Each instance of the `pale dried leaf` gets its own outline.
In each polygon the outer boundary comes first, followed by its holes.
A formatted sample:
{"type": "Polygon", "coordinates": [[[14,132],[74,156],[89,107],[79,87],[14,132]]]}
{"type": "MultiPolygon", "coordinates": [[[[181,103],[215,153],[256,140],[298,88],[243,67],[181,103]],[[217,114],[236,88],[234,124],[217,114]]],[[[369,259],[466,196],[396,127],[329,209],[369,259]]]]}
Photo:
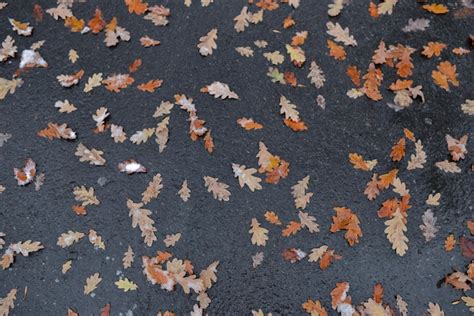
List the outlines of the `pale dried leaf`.
{"type": "Polygon", "coordinates": [[[318,89],[324,86],[324,82],[326,81],[324,74],[320,67],[317,65],[315,61],[312,61],[310,67],[310,71],[307,76],[311,81],[312,84],[318,89]]]}
{"type": "Polygon", "coordinates": [[[436,237],[436,233],[437,233],[439,229],[436,225],[437,219],[433,214],[433,212],[429,209],[425,211],[426,212],[422,215],[422,219],[423,223],[419,227],[422,231],[426,241],[428,242],[429,241],[436,237]]]}
{"type": "Polygon", "coordinates": [[[234,173],[234,176],[239,179],[239,184],[241,188],[243,188],[245,184],[252,192],[256,190],[261,190],[262,186],[260,185],[261,179],[252,175],[257,172],[257,169],[253,168],[248,168],[247,170],[245,165],[240,165],[233,163],[232,165],[232,169],[234,173]]]}
{"type": "Polygon", "coordinates": [[[447,160],[443,160],[445,161],[436,162],[435,165],[437,167],[441,170],[447,173],[460,173],[461,171],[461,170],[457,165],[455,162],[450,162],[447,160]]]}
{"type": "Polygon", "coordinates": [[[331,22],[327,22],[326,26],[328,30],[327,29],[327,34],[333,36],[335,41],[338,42],[342,42],[344,45],[349,46],[357,46],[357,42],[352,35],[349,34],[349,30],[346,26],[346,28],[342,28],[340,24],[336,22],[335,24],[331,22]]]}
{"type": "Polygon", "coordinates": [[[405,220],[399,209],[393,214],[393,217],[385,222],[386,227],[385,232],[387,234],[387,238],[392,245],[392,249],[394,249],[399,256],[404,256],[408,248],[408,239],[405,234],[407,230],[405,220]]]}
{"type": "Polygon", "coordinates": [[[62,233],[60,237],[59,237],[57,241],[57,245],[63,248],[69,247],[70,246],[77,242],[85,236],[85,234],[81,232],[73,231],[72,232],[71,230],[66,233],[62,233]]]}
{"type": "Polygon", "coordinates": [[[102,280],[102,279],[99,274],[100,273],[96,273],[90,276],[86,279],[86,283],[84,287],[84,294],[87,295],[91,294],[97,287],[98,285],[102,280]]]}
{"type": "Polygon", "coordinates": [[[205,56],[212,55],[213,51],[213,50],[217,48],[217,45],[215,41],[217,40],[217,34],[218,30],[215,28],[209,31],[205,36],[203,36],[199,39],[199,43],[197,46],[199,49],[199,53],[203,56],[205,56]]]}
{"type": "Polygon", "coordinates": [[[216,81],[211,84],[206,86],[208,93],[214,96],[214,98],[227,99],[239,99],[238,95],[235,92],[231,91],[230,87],[227,84],[216,81]]]}
{"type": "Polygon", "coordinates": [[[281,95],[279,104],[280,106],[280,114],[284,114],[285,115],[285,119],[289,119],[293,121],[298,121],[300,120],[299,116],[299,112],[296,109],[296,105],[292,104],[286,97],[282,96],[281,95]]]}
{"type": "Polygon", "coordinates": [[[149,203],[152,199],[156,199],[159,195],[161,192],[162,187],[163,189],[161,173],[160,175],[159,173],[154,176],[152,181],[150,182],[149,183],[146,189],[142,194],[142,201],[145,205],[149,203]]]}
{"type": "Polygon", "coordinates": [[[98,87],[101,85],[103,80],[102,73],[95,73],[90,77],[88,78],[88,82],[86,83],[83,91],[85,92],[89,92],[93,90],[93,88],[98,87]]]}
{"type": "Polygon", "coordinates": [[[220,201],[229,201],[229,200],[231,193],[226,189],[229,187],[226,183],[218,182],[218,178],[214,178],[209,176],[204,176],[203,180],[204,178],[205,185],[208,190],[208,192],[212,192],[214,198],[220,201]]]}
{"type": "Polygon", "coordinates": [[[180,240],[181,236],[181,233],[175,233],[177,234],[166,235],[166,237],[164,240],[165,246],[168,247],[174,247],[176,243],[180,240]]]}
{"type": "Polygon", "coordinates": [[[182,184],[181,188],[178,192],[178,194],[183,201],[186,202],[187,202],[190,197],[191,190],[189,189],[187,184],[187,180],[184,180],[182,184]]]}
{"type": "Polygon", "coordinates": [[[122,260],[123,265],[124,269],[130,268],[131,267],[134,260],[134,253],[131,247],[132,246],[128,246],[128,248],[126,252],[125,251],[124,256],[122,260]]]}
{"type": "Polygon", "coordinates": [[[437,194],[429,194],[429,195],[426,201],[426,204],[434,206],[439,206],[439,199],[441,198],[441,194],[439,193],[435,193],[437,194]]]}
{"type": "Polygon", "coordinates": [[[67,100],[61,101],[56,101],[54,106],[57,108],[60,113],[71,113],[77,110],[77,108],[71,103],[66,99],[67,100]]]}
{"type": "Polygon", "coordinates": [[[260,226],[260,224],[256,218],[252,218],[251,223],[251,228],[248,232],[252,235],[251,240],[251,241],[253,245],[261,246],[265,246],[268,239],[268,231],[267,229],[260,226]]]}

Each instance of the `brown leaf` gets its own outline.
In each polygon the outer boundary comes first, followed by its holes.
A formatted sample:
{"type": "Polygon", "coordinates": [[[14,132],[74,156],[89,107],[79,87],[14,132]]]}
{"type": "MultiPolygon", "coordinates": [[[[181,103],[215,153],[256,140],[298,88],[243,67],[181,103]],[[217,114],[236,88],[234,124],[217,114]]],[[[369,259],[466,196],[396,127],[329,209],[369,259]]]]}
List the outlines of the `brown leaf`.
{"type": "Polygon", "coordinates": [[[471,239],[463,236],[463,237],[460,238],[460,246],[462,251],[462,255],[468,259],[470,260],[474,260],[474,241],[471,239]]]}

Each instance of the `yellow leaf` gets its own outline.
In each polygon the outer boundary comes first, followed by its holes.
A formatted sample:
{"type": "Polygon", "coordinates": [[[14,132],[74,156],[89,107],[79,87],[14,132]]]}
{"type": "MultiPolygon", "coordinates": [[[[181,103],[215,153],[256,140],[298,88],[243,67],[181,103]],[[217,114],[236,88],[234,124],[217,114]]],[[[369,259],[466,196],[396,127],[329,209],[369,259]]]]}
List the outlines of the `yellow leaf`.
{"type": "Polygon", "coordinates": [[[432,3],[434,4],[429,4],[423,5],[423,9],[427,10],[429,12],[436,14],[445,14],[450,11],[449,10],[447,7],[441,4],[440,4],[432,3]]]}
{"type": "Polygon", "coordinates": [[[119,290],[120,289],[124,291],[124,292],[137,290],[138,286],[127,278],[124,279],[120,278],[119,280],[115,282],[115,284],[119,290]]]}

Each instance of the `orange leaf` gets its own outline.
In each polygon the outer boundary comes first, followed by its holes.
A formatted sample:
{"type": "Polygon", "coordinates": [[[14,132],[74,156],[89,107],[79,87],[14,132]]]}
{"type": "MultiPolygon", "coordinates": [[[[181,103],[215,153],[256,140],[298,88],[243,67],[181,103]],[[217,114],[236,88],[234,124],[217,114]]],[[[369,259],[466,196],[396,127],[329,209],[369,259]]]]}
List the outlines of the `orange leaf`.
{"type": "Polygon", "coordinates": [[[416,139],[413,132],[408,129],[409,128],[405,128],[403,129],[405,137],[409,139],[410,141],[415,142],[416,140],[416,139]]]}
{"type": "Polygon", "coordinates": [[[353,213],[351,209],[344,207],[335,207],[336,215],[331,218],[333,222],[331,226],[330,231],[334,233],[342,230],[346,230],[346,233],[344,237],[348,242],[350,247],[359,242],[358,238],[362,236],[362,232],[359,225],[360,222],[357,216],[353,213]]]}
{"type": "Polygon", "coordinates": [[[397,91],[407,89],[412,87],[413,81],[411,80],[403,80],[397,79],[396,82],[391,84],[389,88],[393,91],[397,91]]]}
{"type": "Polygon", "coordinates": [[[102,11],[98,8],[96,8],[94,16],[88,23],[89,28],[91,29],[92,33],[98,33],[103,30],[106,24],[102,17],[102,11]]]}
{"type": "Polygon", "coordinates": [[[288,237],[291,235],[295,235],[301,228],[301,223],[293,221],[289,221],[291,222],[286,226],[286,228],[282,230],[282,236],[287,237],[288,237]]]}
{"type": "Polygon", "coordinates": [[[341,46],[336,44],[336,43],[331,40],[327,40],[327,45],[329,49],[330,50],[329,55],[333,57],[337,60],[345,60],[346,56],[346,51],[345,53],[344,47],[341,46]]]}
{"type": "Polygon", "coordinates": [[[387,189],[393,181],[397,175],[398,171],[398,169],[394,169],[389,172],[385,174],[380,175],[379,177],[378,184],[379,189],[387,189]]]}
{"type": "Polygon", "coordinates": [[[432,77],[434,80],[435,84],[444,89],[447,91],[449,91],[449,85],[447,77],[439,71],[434,71],[433,69],[432,73],[432,77]]]}
{"type": "Polygon", "coordinates": [[[280,225],[282,224],[278,216],[275,212],[271,211],[266,211],[264,215],[266,220],[270,223],[276,225],[280,225]]]}
{"type": "Polygon", "coordinates": [[[445,14],[449,12],[449,9],[445,6],[442,4],[438,4],[435,3],[431,4],[426,4],[421,7],[429,12],[436,14],[445,14]]]}
{"type": "Polygon", "coordinates": [[[456,240],[453,234],[450,234],[446,239],[444,243],[444,247],[447,252],[448,252],[452,251],[455,247],[456,243],[456,240]]]}
{"type": "Polygon", "coordinates": [[[340,282],[342,283],[337,283],[335,288],[330,292],[332,308],[335,310],[339,304],[348,300],[349,300],[350,303],[350,297],[347,297],[347,292],[349,289],[349,283],[347,282],[340,282]]]}
{"type": "Polygon", "coordinates": [[[432,76],[436,84],[441,87],[447,91],[449,91],[449,86],[448,82],[449,82],[455,86],[459,86],[459,81],[457,80],[456,65],[452,65],[449,61],[445,61],[440,63],[437,67],[438,71],[432,71],[432,76]]]}
{"type": "Polygon", "coordinates": [[[334,250],[328,249],[322,256],[320,260],[319,261],[319,265],[322,271],[328,268],[334,260],[340,260],[342,257],[334,253],[334,250]]]}
{"type": "Polygon", "coordinates": [[[412,75],[412,70],[414,66],[412,62],[411,55],[416,50],[410,47],[399,44],[397,46],[391,47],[390,52],[391,57],[392,57],[398,61],[396,65],[398,75],[403,78],[406,78],[412,75]]]}
{"type": "Polygon", "coordinates": [[[363,158],[362,156],[356,153],[349,153],[349,159],[350,161],[353,165],[355,169],[361,169],[359,170],[369,171],[371,168],[363,158]]]}
{"type": "Polygon", "coordinates": [[[87,214],[87,210],[86,210],[85,206],[79,205],[74,205],[73,204],[72,209],[77,215],[81,215],[82,216],[87,214]]]}
{"type": "Polygon", "coordinates": [[[138,59],[135,59],[132,63],[131,65],[130,63],[129,69],[128,67],[130,73],[136,72],[141,66],[142,65],[142,61],[139,57],[138,59]]]}
{"type": "Polygon", "coordinates": [[[286,29],[290,28],[290,27],[295,25],[295,23],[294,19],[290,16],[288,16],[288,17],[284,19],[283,23],[283,27],[286,29]]]}
{"type": "Polygon", "coordinates": [[[377,6],[374,2],[371,1],[369,5],[369,13],[371,17],[376,18],[379,16],[377,6]]]}
{"type": "Polygon", "coordinates": [[[322,316],[328,316],[328,314],[324,307],[321,304],[319,300],[315,301],[309,299],[304,303],[302,305],[303,309],[309,314],[313,315],[322,316]]]}
{"type": "Polygon", "coordinates": [[[134,13],[138,15],[140,15],[144,13],[148,10],[148,3],[145,3],[141,0],[125,0],[125,4],[129,7],[128,8],[129,13],[134,13]]]}
{"type": "Polygon", "coordinates": [[[118,24],[117,18],[115,17],[113,17],[110,22],[106,25],[106,30],[111,31],[115,31],[116,28],[118,24]]]}
{"type": "Polygon", "coordinates": [[[209,130],[206,134],[204,138],[204,146],[206,150],[210,153],[212,153],[214,149],[215,145],[214,147],[213,139],[211,135],[211,130],[209,130]]]}
{"type": "Polygon", "coordinates": [[[383,98],[380,93],[379,88],[383,79],[383,74],[381,70],[376,68],[372,62],[369,66],[368,71],[363,77],[364,81],[364,91],[367,97],[375,101],[379,101],[383,98]]]}
{"type": "Polygon", "coordinates": [[[164,251],[157,251],[156,260],[157,258],[157,263],[161,264],[169,260],[172,256],[172,254],[168,252],[164,251]]]}
{"type": "Polygon", "coordinates": [[[292,37],[291,47],[292,46],[298,46],[303,45],[307,37],[308,32],[304,31],[306,32],[297,32],[295,36],[292,37]]]}
{"type": "Polygon", "coordinates": [[[376,283],[374,286],[373,291],[373,298],[376,303],[379,304],[382,302],[383,297],[384,293],[384,289],[380,283],[376,283]]]}
{"type": "Polygon", "coordinates": [[[161,86],[163,81],[164,80],[160,80],[156,79],[157,80],[151,80],[146,83],[141,84],[136,87],[141,91],[153,93],[155,90],[155,89],[161,86]]]}
{"type": "Polygon", "coordinates": [[[446,48],[446,46],[444,43],[438,42],[427,42],[429,43],[425,46],[423,46],[424,50],[423,48],[422,54],[427,57],[430,58],[434,56],[440,56],[441,53],[444,48],[446,48]]]}
{"type": "Polygon", "coordinates": [[[294,132],[298,132],[303,131],[308,129],[304,122],[302,121],[294,121],[290,119],[284,119],[284,123],[287,127],[291,128],[294,132]]]}
{"type": "Polygon", "coordinates": [[[392,148],[392,150],[390,154],[390,156],[392,159],[392,161],[401,161],[405,155],[405,151],[406,145],[405,138],[402,137],[392,148]]]}
{"type": "Polygon", "coordinates": [[[392,198],[387,200],[382,203],[382,207],[378,210],[378,215],[380,218],[391,217],[393,216],[397,209],[399,204],[399,202],[396,198],[392,198]]]}
{"type": "Polygon", "coordinates": [[[294,73],[290,71],[288,71],[284,73],[284,78],[285,82],[289,84],[294,87],[298,86],[297,85],[297,79],[294,73]]]}
{"type": "Polygon", "coordinates": [[[360,72],[355,65],[351,65],[347,67],[346,73],[350,78],[353,83],[356,87],[359,87],[361,84],[360,76],[360,72]]]}
{"type": "Polygon", "coordinates": [[[264,10],[272,11],[273,10],[277,9],[279,6],[277,2],[274,1],[276,0],[260,0],[260,1],[256,3],[256,6],[264,10]]]}

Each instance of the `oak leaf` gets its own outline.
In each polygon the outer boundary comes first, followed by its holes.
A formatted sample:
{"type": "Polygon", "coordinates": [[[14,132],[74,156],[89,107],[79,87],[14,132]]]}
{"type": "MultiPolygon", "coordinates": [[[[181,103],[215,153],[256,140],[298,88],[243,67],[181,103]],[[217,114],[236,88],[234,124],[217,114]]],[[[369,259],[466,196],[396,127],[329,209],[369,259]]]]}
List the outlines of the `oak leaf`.
{"type": "Polygon", "coordinates": [[[427,57],[430,58],[434,56],[440,56],[443,49],[446,48],[446,44],[439,42],[428,42],[427,45],[423,46],[423,49],[422,54],[427,57]]]}
{"type": "Polygon", "coordinates": [[[213,50],[217,48],[217,45],[215,41],[217,40],[217,34],[218,30],[215,28],[209,31],[205,36],[200,37],[199,41],[200,41],[198,45],[197,46],[199,49],[199,53],[203,56],[205,56],[212,55],[213,51],[213,50]]]}
{"type": "Polygon", "coordinates": [[[263,54],[264,57],[274,65],[282,64],[284,60],[284,56],[278,51],[273,51],[275,52],[267,52],[263,54]]]}
{"type": "Polygon", "coordinates": [[[352,246],[359,242],[359,237],[362,237],[362,232],[359,226],[360,222],[357,216],[353,213],[351,209],[344,207],[335,207],[336,215],[332,217],[332,224],[330,230],[333,233],[337,232],[341,230],[346,230],[346,233],[344,237],[346,239],[350,246],[352,246]]]}
{"type": "Polygon", "coordinates": [[[346,26],[346,28],[342,28],[340,24],[336,22],[335,24],[331,22],[327,22],[326,26],[328,30],[327,29],[327,34],[333,36],[336,42],[342,42],[344,45],[349,46],[357,46],[357,42],[352,35],[349,34],[349,30],[346,26]]]}
{"type": "Polygon", "coordinates": [[[127,5],[129,13],[135,13],[136,15],[140,15],[144,13],[148,10],[148,3],[144,2],[141,0],[125,0],[125,4],[127,5]]]}
{"type": "Polygon", "coordinates": [[[155,233],[156,229],[154,226],[154,221],[150,217],[151,211],[147,209],[143,209],[143,203],[135,203],[129,199],[127,201],[127,207],[129,210],[129,215],[132,219],[132,229],[138,226],[142,233],[142,237],[144,238],[145,245],[146,243],[148,247],[152,246],[153,242],[157,240],[155,233]]]}
{"type": "Polygon", "coordinates": [[[214,198],[220,201],[229,201],[229,200],[231,193],[226,189],[229,187],[226,183],[218,182],[218,178],[208,177],[210,176],[206,176],[203,178],[208,191],[208,192],[212,192],[214,198]]]}
{"type": "Polygon", "coordinates": [[[145,83],[143,83],[137,86],[138,90],[151,93],[153,92],[162,85],[163,81],[164,80],[160,80],[156,79],[157,80],[151,80],[145,83]]]}
{"type": "Polygon", "coordinates": [[[264,126],[256,122],[251,118],[248,119],[244,117],[239,119],[238,118],[237,122],[240,126],[246,130],[253,130],[262,129],[263,127],[264,126]]]}
{"type": "Polygon", "coordinates": [[[350,161],[353,165],[355,169],[358,169],[366,171],[370,171],[376,166],[377,162],[377,160],[364,160],[362,156],[356,153],[349,153],[349,159],[350,161]]]}
{"type": "Polygon", "coordinates": [[[122,260],[123,265],[124,269],[130,268],[131,267],[134,260],[134,253],[131,247],[129,245],[127,249],[127,250],[124,254],[124,256],[122,260]]]}
{"type": "Polygon", "coordinates": [[[151,47],[157,46],[161,44],[161,42],[153,39],[148,36],[144,36],[140,38],[140,44],[146,48],[151,47]]]}
{"type": "Polygon", "coordinates": [[[246,169],[245,165],[239,165],[234,163],[233,162],[232,167],[234,174],[234,176],[239,179],[239,184],[241,188],[245,185],[253,192],[253,191],[262,189],[262,186],[260,185],[261,179],[253,175],[258,171],[254,168],[250,168],[246,169]]]}
{"type": "Polygon", "coordinates": [[[450,234],[446,239],[444,242],[444,249],[448,252],[452,251],[454,248],[457,242],[453,234],[450,234]]]}
{"type": "Polygon", "coordinates": [[[450,89],[449,84],[450,83],[454,86],[459,86],[459,82],[457,78],[456,65],[452,65],[449,61],[442,61],[437,67],[438,71],[432,70],[432,77],[435,83],[439,86],[447,91],[451,90],[450,89]]]}
{"type": "Polygon", "coordinates": [[[286,228],[282,230],[282,236],[287,237],[294,235],[302,228],[302,224],[299,222],[294,221],[290,221],[290,222],[286,227],[286,228]]]}
{"type": "Polygon", "coordinates": [[[102,82],[105,86],[106,89],[112,92],[120,92],[122,88],[123,89],[126,88],[134,82],[134,79],[128,74],[115,74],[108,77],[104,80],[102,82]]]}
{"type": "Polygon", "coordinates": [[[227,84],[216,81],[202,89],[201,88],[201,92],[209,93],[209,94],[214,96],[214,98],[227,99],[239,99],[238,95],[234,92],[230,90],[230,88],[227,84]]]}
{"type": "Polygon", "coordinates": [[[94,148],[90,150],[85,146],[81,143],[80,143],[76,149],[75,155],[79,157],[81,162],[88,162],[91,164],[101,166],[101,165],[105,165],[106,161],[102,156],[103,152],[99,150],[94,149],[94,148]]]}
{"type": "Polygon", "coordinates": [[[126,278],[124,279],[120,278],[119,280],[115,282],[115,286],[116,285],[118,289],[122,290],[125,292],[131,291],[135,291],[138,289],[138,285],[137,285],[128,279],[126,278]]]}
{"type": "Polygon", "coordinates": [[[58,239],[57,241],[57,245],[63,248],[65,248],[70,246],[77,242],[85,236],[85,234],[81,232],[73,231],[70,230],[66,233],[62,233],[58,239]]]}
{"type": "Polygon", "coordinates": [[[436,14],[445,14],[449,12],[449,9],[445,6],[446,5],[433,3],[434,4],[426,4],[422,6],[422,8],[429,12],[436,14]]]}
{"type": "Polygon", "coordinates": [[[392,159],[392,161],[401,161],[405,155],[405,149],[406,145],[405,138],[401,137],[398,142],[393,146],[391,151],[390,156],[392,159]]]}
{"type": "Polygon", "coordinates": [[[102,279],[99,274],[100,273],[95,273],[86,279],[86,283],[84,287],[84,294],[87,295],[91,294],[97,287],[98,285],[102,280],[102,279]]]}
{"type": "Polygon", "coordinates": [[[331,40],[327,40],[327,45],[329,49],[329,55],[333,57],[337,60],[345,60],[346,56],[346,53],[343,46],[338,45],[334,42],[331,40]]]}
{"type": "Polygon", "coordinates": [[[374,200],[380,192],[378,186],[377,174],[376,173],[372,175],[371,181],[370,181],[367,183],[365,191],[364,189],[364,194],[367,196],[368,200],[374,200]]]}
{"type": "Polygon", "coordinates": [[[282,224],[278,216],[275,212],[271,211],[266,211],[264,215],[266,220],[270,223],[276,225],[280,225],[282,224]]]}
{"type": "Polygon", "coordinates": [[[25,166],[21,169],[14,168],[13,171],[14,171],[15,179],[17,180],[17,184],[21,186],[27,185],[27,184],[32,182],[36,174],[36,163],[30,158],[25,161],[25,166]]]}
{"type": "Polygon", "coordinates": [[[387,234],[387,238],[392,245],[392,249],[394,249],[399,256],[404,256],[408,248],[408,239],[405,234],[407,230],[406,223],[406,218],[402,214],[398,208],[393,215],[393,217],[385,222],[386,227],[385,232],[387,234]]]}
{"type": "Polygon", "coordinates": [[[92,33],[96,34],[103,30],[106,24],[102,17],[102,12],[98,7],[97,9],[96,7],[94,16],[88,23],[88,25],[92,32],[92,33]]]}
{"type": "Polygon", "coordinates": [[[251,241],[253,245],[261,246],[265,246],[268,239],[268,231],[267,229],[260,226],[260,224],[256,218],[252,218],[251,223],[251,228],[249,231],[250,234],[252,234],[251,241]]]}

